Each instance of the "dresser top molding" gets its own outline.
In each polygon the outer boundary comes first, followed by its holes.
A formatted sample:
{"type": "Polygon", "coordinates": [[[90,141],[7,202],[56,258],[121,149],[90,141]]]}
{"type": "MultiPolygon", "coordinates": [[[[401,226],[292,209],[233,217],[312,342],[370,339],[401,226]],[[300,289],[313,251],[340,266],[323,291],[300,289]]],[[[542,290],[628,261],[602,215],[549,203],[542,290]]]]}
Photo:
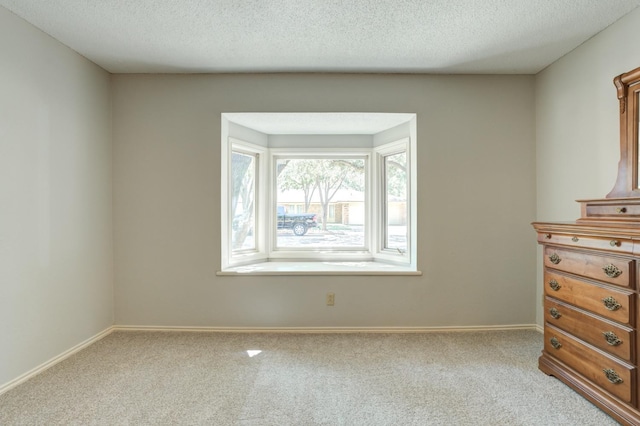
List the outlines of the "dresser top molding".
{"type": "Polygon", "coordinates": [[[613,237],[640,241],[640,223],[620,222],[611,222],[599,221],[594,223],[582,222],[533,222],[532,225],[537,232],[545,233],[559,233],[590,236],[613,237]]]}

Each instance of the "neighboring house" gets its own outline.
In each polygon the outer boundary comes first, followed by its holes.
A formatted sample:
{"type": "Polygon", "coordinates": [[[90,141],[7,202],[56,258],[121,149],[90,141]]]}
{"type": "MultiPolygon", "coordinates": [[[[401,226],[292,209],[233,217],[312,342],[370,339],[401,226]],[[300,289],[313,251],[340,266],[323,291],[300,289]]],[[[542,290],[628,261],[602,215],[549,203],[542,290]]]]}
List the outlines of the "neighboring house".
{"type": "MultiPolygon", "coordinates": [[[[361,191],[343,190],[339,190],[329,204],[328,215],[328,223],[342,224],[347,225],[363,225],[365,221],[365,214],[364,195],[361,191]]],[[[320,201],[316,193],[312,198],[309,208],[305,210],[304,195],[302,191],[290,190],[278,193],[278,205],[283,205],[288,213],[316,213],[318,217],[320,223],[322,219],[322,209],[320,201]]],[[[389,225],[406,225],[406,201],[395,198],[389,203],[389,225]]]]}

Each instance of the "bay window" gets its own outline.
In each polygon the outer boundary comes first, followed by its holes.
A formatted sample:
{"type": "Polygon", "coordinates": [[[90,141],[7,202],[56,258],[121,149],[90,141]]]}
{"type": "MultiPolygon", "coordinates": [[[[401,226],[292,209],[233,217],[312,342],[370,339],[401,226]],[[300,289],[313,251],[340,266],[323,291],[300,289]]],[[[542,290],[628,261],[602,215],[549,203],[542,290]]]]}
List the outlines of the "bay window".
{"type": "Polygon", "coordinates": [[[222,209],[222,272],[281,271],[330,271],[337,268],[343,271],[357,271],[363,268],[369,271],[416,271],[415,168],[412,155],[416,147],[410,136],[395,138],[397,129],[384,133],[385,137],[330,135],[288,135],[277,138],[254,130],[228,124],[223,126],[221,203],[222,209]]]}

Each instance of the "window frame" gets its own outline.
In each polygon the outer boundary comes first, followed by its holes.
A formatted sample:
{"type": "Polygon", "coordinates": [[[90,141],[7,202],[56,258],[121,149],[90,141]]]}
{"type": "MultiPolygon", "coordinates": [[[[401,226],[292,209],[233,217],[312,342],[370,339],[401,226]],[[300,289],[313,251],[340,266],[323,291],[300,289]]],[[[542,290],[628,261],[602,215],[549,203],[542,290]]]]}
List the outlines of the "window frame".
{"type": "MultiPolygon", "coordinates": [[[[355,148],[331,149],[303,148],[275,148],[270,150],[269,159],[271,181],[269,182],[271,187],[270,200],[266,201],[271,205],[270,212],[275,212],[277,207],[277,178],[274,167],[278,160],[283,158],[302,159],[344,159],[348,158],[364,160],[365,164],[365,208],[366,213],[370,210],[371,174],[371,167],[372,157],[370,149],[355,148]]],[[[364,240],[363,246],[357,247],[342,247],[338,246],[330,247],[295,248],[277,247],[277,225],[271,231],[268,257],[271,259],[292,260],[329,261],[335,260],[338,253],[340,257],[352,260],[371,260],[372,256],[370,252],[371,218],[365,213],[364,240]]],[[[272,217],[270,224],[275,223],[277,217],[272,217]]]]}
{"type": "Polygon", "coordinates": [[[410,138],[404,138],[372,148],[319,149],[295,148],[267,148],[229,136],[227,147],[226,159],[222,166],[223,175],[227,177],[227,184],[222,185],[222,200],[227,200],[222,207],[222,269],[267,261],[314,261],[318,262],[345,261],[373,262],[378,261],[406,266],[415,264],[415,257],[412,251],[412,238],[415,219],[412,214],[413,208],[413,196],[410,138]],[[364,248],[335,247],[328,250],[317,248],[305,250],[294,250],[276,247],[276,207],[277,203],[275,165],[277,160],[285,157],[300,158],[342,158],[349,157],[365,159],[365,243],[364,248]],[[244,250],[234,251],[231,246],[232,235],[231,198],[231,157],[233,152],[256,155],[255,185],[256,220],[254,226],[255,250],[244,250]],[[385,247],[386,220],[384,161],[386,157],[397,154],[405,151],[407,158],[407,250],[402,253],[385,247]]]}
{"type": "Polygon", "coordinates": [[[414,220],[412,213],[413,200],[412,183],[412,178],[413,168],[411,167],[410,146],[410,138],[405,138],[382,145],[374,149],[376,160],[379,178],[377,182],[377,207],[378,217],[376,221],[377,229],[376,235],[378,238],[376,245],[376,251],[378,259],[399,263],[411,263],[412,255],[412,231],[414,220]],[[406,202],[407,220],[407,241],[405,251],[401,253],[394,249],[386,247],[387,235],[387,213],[385,204],[387,195],[386,192],[386,175],[385,158],[398,154],[404,152],[406,153],[406,164],[407,170],[406,187],[407,198],[406,202]]]}
{"type": "Polygon", "coordinates": [[[265,218],[264,193],[264,186],[267,181],[267,159],[268,149],[252,143],[235,138],[229,136],[228,141],[223,148],[223,160],[221,166],[221,176],[226,176],[226,184],[221,185],[221,233],[222,239],[221,252],[223,269],[230,267],[264,261],[267,259],[266,244],[263,231],[268,224],[265,218]],[[231,214],[232,182],[231,174],[232,156],[233,152],[237,152],[256,156],[255,167],[255,205],[254,242],[255,249],[246,249],[234,253],[232,246],[233,218],[231,214]]]}

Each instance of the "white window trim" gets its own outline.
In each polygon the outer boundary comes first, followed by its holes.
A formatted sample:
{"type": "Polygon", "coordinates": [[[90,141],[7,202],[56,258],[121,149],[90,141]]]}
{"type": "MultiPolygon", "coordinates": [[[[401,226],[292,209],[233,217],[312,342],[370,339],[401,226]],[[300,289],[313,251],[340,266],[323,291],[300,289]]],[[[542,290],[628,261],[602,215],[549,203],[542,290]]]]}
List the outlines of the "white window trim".
{"type": "Polygon", "coordinates": [[[420,275],[416,262],[416,215],[417,185],[415,157],[415,141],[408,137],[369,149],[353,148],[337,149],[267,148],[228,136],[220,151],[222,156],[221,173],[222,178],[221,191],[221,215],[221,270],[218,275],[386,275],[420,275]],[[302,155],[326,155],[330,153],[336,156],[345,155],[367,156],[367,193],[365,197],[366,227],[366,249],[352,249],[328,250],[316,249],[308,251],[275,249],[276,228],[270,224],[275,223],[275,197],[275,178],[273,166],[277,157],[302,155]],[[231,249],[230,203],[230,173],[231,155],[234,150],[241,152],[257,154],[256,192],[257,216],[254,235],[257,250],[234,254],[231,249]],[[407,234],[407,251],[403,254],[384,248],[384,185],[382,175],[384,156],[406,151],[408,168],[407,209],[409,215],[407,234]]]}
{"type": "Polygon", "coordinates": [[[374,234],[377,239],[375,242],[375,259],[401,264],[411,264],[413,251],[412,246],[413,237],[412,232],[414,225],[414,216],[411,212],[413,203],[412,180],[415,170],[411,165],[410,146],[410,138],[404,138],[400,140],[382,145],[374,149],[378,179],[376,180],[375,203],[376,208],[372,210],[376,213],[375,223],[378,228],[374,234]],[[406,151],[407,161],[407,210],[409,213],[407,225],[407,248],[402,254],[397,251],[386,248],[384,244],[386,231],[385,224],[386,215],[384,201],[386,197],[385,191],[384,170],[384,161],[385,157],[397,154],[406,151]]]}
{"type": "Polygon", "coordinates": [[[349,275],[383,276],[394,275],[404,275],[413,276],[422,275],[422,272],[408,266],[402,266],[380,262],[350,262],[346,261],[324,262],[304,262],[300,261],[292,262],[277,261],[275,262],[266,262],[234,267],[216,272],[220,276],[259,275],[298,275],[302,276],[313,275],[338,275],[342,276],[349,275]]]}
{"type": "Polygon", "coordinates": [[[222,243],[221,247],[222,269],[224,270],[230,267],[267,261],[268,255],[263,229],[267,229],[268,223],[266,218],[267,208],[262,200],[264,193],[263,187],[268,180],[268,150],[261,146],[230,137],[227,144],[223,144],[222,156],[227,159],[221,162],[221,176],[226,176],[221,187],[221,200],[226,200],[221,205],[221,237],[222,243]],[[254,228],[255,250],[246,250],[234,255],[231,246],[232,237],[231,216],[231,193],[230,189],[231,179],[231,159],[233,151],[257,155],[256,167],[257,171],[255,179],[256,201],[256,223],[254,228]]]}

